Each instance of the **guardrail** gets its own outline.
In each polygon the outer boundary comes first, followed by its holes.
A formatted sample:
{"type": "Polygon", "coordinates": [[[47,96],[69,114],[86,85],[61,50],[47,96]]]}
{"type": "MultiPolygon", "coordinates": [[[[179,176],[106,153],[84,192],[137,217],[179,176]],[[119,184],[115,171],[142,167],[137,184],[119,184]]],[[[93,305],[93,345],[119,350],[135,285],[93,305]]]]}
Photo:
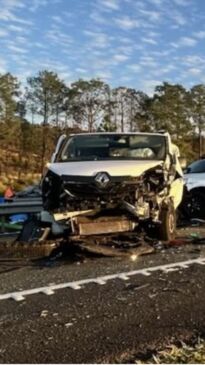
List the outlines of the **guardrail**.
{"type": "Polygon", "coordinates": [[[1,232],[5,232],[6,219],[6,216],[14,214],[24,214],[22,213],[32,214],[39,213],[43,208],[43,204],[41,199],[37,200],[34,200],[30,199],[32,200],[26,200],[14,201],[0,204],[0,230],[1,232]]]}
{"type": "Polygon", "coordinates": [[[41,211],[43,207],[42,201],[41,200],[29,201],[21,201],[16,202],[16,201],[5,203],[0,204],[0,216],[3,216],[12,214],[31,213],[37,213],[41,211]]]}

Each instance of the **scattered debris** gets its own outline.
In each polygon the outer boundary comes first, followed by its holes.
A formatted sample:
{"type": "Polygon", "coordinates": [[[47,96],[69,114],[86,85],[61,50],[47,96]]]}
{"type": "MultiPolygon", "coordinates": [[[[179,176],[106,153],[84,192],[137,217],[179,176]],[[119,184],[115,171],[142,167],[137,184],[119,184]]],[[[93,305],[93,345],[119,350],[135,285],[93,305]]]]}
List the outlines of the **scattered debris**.
{"type": "Polygon", "coordinates": [[[65,326],[67,328],[73,326],[73,323],[69,322],[70,323],[66,323],[65,326]]]}
{"type": "Polygon", "coordinates": [[[47,317],[48,313],[48,310],[43,310],[40,315],[40,317],[47,317]]]}

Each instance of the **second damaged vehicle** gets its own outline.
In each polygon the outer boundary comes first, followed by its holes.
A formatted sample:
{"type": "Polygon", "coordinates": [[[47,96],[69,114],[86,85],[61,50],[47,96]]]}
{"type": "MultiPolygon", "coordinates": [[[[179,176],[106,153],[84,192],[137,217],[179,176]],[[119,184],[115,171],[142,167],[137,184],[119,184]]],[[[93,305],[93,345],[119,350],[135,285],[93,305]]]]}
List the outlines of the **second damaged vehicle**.
{"type": "Polygon", "coordinates": [[[183,174],[178,159],[179,152],[177,147],[172,144],[169,133],[87,133],[60,137],[55,151],[44,175],[42,185],[44,209],[53,214],[54,220],[62,220],[70,237],[82,237],[118,234],[124,232],[136,232],[139,226],[148,231],[150,227],[155,227],[159,240],[170,240],[174,238],[176,227],[176,210],[181,201],[183,193],[183,174]]]}

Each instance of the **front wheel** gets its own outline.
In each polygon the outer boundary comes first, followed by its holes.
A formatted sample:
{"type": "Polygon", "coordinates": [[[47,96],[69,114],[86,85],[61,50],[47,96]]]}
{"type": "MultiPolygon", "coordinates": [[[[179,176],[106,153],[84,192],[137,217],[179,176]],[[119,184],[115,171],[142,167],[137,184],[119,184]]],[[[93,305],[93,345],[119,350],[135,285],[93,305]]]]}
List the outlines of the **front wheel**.
{"type": "Polygon", "coordinates": [[[205,194],[204,190],[198,189],[192,190],[194,191],[189,192],[185,198],[182,203],[182,212],[186,212],[183,214],[190,219],[191,218],[196,218],[205,219],[205,194]]]}
{"type": "Polygon", "coordinates": [[[174,239],[176,234],[176,212],[172,203],[171,202],[169,206],[162,207],[160,214],[160,220],[161,222],[159,228],[159,239],[163,241],[170,241],[174,239]]]}

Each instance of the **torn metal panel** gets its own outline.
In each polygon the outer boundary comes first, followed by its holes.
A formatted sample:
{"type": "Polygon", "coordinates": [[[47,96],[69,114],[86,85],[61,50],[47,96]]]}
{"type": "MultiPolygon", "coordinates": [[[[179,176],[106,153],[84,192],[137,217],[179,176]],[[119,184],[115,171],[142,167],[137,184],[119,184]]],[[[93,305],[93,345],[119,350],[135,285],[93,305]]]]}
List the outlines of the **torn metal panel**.
{"type": "Polygon", "coordinates": [[[131,221],[124,217],[103,217],[99,219],[90,219],[85,217],[81,217],[79,216],[72,219],[73,223],[74,230],[73,233],[76,234],[84,236],[91,235],[106,234],[133,231],[136,225],[136,223],[131,221]]]}
{"type": "Polygon", "coordinates": [[[86,243],[88,244],[81,244],[79,245],[83,250],[88,252],[110,257],[129,257],[132,259],[137,259],[138,256],[154,253],[155,249],[151,246],[147,244],[144,244],[132,249],[116,249],[112,247],[109,247],[101,245],[102,246],[86,243]]]}
{"type": "Polygon", "coordinates": [[[95,214],[97,213],[97,210],[93,210],[91,209],[89,210],[76,211],[66,212],[58,213],[54,213],[54,215],[53,215],[55,220],[58,221],[62,220],[66,220],[70,218],[72,218],[76,216],[82,215],[95,214]]]}

